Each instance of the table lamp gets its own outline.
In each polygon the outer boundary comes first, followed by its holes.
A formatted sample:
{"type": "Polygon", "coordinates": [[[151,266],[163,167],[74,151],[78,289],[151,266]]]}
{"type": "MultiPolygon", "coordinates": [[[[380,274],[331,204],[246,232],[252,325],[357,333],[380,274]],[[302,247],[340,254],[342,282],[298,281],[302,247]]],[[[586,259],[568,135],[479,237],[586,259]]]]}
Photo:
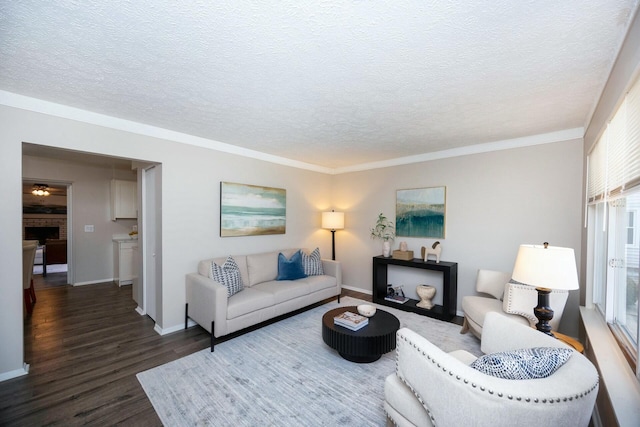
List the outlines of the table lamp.
{"type": "Polygon", "coordinates": [[[332,260],[335,260],[335,231],[339,229],[344,229],[344,212],[336,212],[333,210],[330,212],[322,212],[322,228],[331,230],[332,236],[332,260]]]}
{"type": "Polygon", "coordinates": [[[536,328],[540,331],[553,336],[549,322],[553,317],[554,312],[549,305],[549,295],[552,290],[574,290],[579,288],[574,250],[572,248],[554,247],[546,242],[542,245],[520,245],[512,276],[513,280],[535,287],[538,293],[538,304],[534,309],[534,314],[538,320],[536,328]]]}

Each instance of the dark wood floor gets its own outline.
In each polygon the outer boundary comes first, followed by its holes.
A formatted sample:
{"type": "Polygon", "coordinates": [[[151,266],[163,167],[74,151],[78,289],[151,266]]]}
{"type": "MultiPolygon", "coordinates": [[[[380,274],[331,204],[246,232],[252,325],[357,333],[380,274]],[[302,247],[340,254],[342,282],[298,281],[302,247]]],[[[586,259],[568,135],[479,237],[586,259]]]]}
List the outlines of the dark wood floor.
{"type": "Polygon", "coordinates": [[[33,274],[34,286],[36,290],[50,287],[63,286],[67,284],[67,272],[63,273],[48,273],[46,277],[41,274],[33,274]]]}
{"type": "MultiPolygon", "coordinates": [[[[208,347],[209,335],[199,326],[160,337],[153,329],[154,323],[149,317],[136,314],[130,286],[120,287],[112,283],[75,287],[58,283],[64,279],[49,274],[46,280],[36,276],[37,301],[32,315],[24,320],[25,340],[25,361],[30,364],[30,374],[0,383],[0,426],[85,425],[130,425],[155,426],[161,423],[135,375],[140,372],[182,357],[208,347]]],[[[344,290],[342,294],[370,300],[369,295],[344,290]]]]}
{"type": "Polygon", "coordinates": [[[135,376],[137,373],[206,348],[209,344],[209,336],[203,329],[197,327],[163,336],[158,335],[153,329],[154,323],[151,319],[136,313],[130,286],[120,287],[112,283],[77,287],[62,285],[37,289],[37,301],[32,315],[24,320],[25,338],[25,361],[30,364],[30,374],[0,383],[0,425],[22,425],[26,426],[91,424],[96,425],[162,425],[135,376]]]}

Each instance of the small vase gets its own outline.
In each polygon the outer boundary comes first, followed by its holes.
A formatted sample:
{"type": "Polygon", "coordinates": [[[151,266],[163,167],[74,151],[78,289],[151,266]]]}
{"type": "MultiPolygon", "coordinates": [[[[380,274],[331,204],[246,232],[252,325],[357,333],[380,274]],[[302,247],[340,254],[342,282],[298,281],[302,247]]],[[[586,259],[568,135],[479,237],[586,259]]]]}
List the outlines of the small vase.
{"type": "Polygon", "coordinates": [[[430,310],[434,305],[432,300],[436,293],[436,288],[432,286],[424,285],[417,285],[416,290],[417,295],[420,297],[421,301],[416,304],[416,306],[430,310]]]}
{"type": "Polygon", "coordinates": [[[391,245],[389,241],[384,241],[383,244],[383,256],[385,257],[389,257],[391,252],[391,245]]]}

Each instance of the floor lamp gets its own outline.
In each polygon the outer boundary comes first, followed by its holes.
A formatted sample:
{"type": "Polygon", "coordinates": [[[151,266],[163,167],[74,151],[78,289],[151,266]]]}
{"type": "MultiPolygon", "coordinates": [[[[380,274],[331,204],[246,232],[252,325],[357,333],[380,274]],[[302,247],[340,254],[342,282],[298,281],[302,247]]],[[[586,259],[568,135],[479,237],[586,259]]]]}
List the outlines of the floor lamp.
{"type": "Polygon", "coordinates": [[[549,295],[552,290],[574,290],[579,288],[574,250],[572,248],[554,247],[545,242],[544,245],[520,245],[512,276],[514,280],[535,287],[538,292],[538,304],[534,309],[534,314],[538,320],[536,328],[540,331],[553,336],[549,322],[553,317],[554,312],[549,305],[549,295]]]}
{"type": "Polygon", "coordinates": [[[333,210],[330,212],[322,212],[322,228],[331,230],[332,236],[332,260],[335,260],[335,231],[344,228],[344,212],[336,212],[333,210]]]}

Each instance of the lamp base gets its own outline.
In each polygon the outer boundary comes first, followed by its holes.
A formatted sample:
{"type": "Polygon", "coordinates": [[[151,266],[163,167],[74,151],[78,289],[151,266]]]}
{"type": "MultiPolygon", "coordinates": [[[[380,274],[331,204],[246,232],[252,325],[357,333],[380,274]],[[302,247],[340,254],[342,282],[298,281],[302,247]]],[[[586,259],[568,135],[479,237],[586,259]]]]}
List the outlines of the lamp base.
{"type": "Polygon", "coordinates": [[[333,229],[331,230],[332,236],[332,260],[335,260],[335,231],[337,231],[333,229]]]}
{"type": "Polygon", "coordinates": [[[538,287],[536,289],[538,293],[538,305],[534,309],[534,314],[538,320],[536,327],[537,330],[542,332],[550,336],[554,336],[549,321],[552,320],[554,314],[553,310],[549,307],[549,294],[551,293],[551,289],[538,287]]]}

